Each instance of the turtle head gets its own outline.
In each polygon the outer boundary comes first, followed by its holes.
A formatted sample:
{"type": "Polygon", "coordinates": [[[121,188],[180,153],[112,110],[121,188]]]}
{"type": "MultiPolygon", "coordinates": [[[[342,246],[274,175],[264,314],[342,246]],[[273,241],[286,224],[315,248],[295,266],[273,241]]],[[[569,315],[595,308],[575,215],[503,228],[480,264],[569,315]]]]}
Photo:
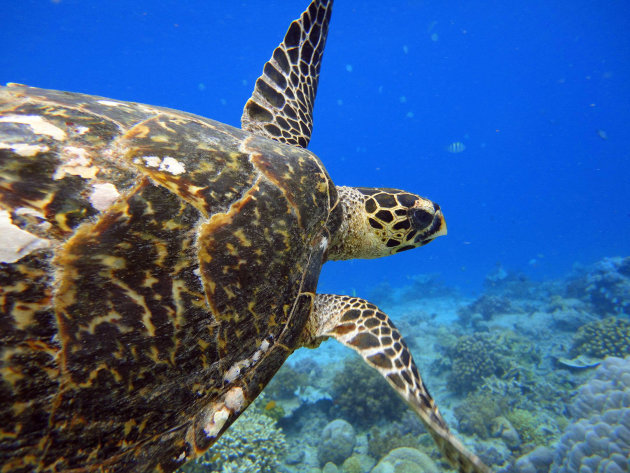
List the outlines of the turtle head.
{"type": "Polygon", "coordinates": [[[439,205],[425,198],[401,190],[384,188],[337,187],[341,218],[340,226],[331,236],[331,243],[328,250],[327,260],[340,260],[358,258],[375,258],[391,255],[427,244],[438,236],[446,234],[446,225],[439,205]]]}

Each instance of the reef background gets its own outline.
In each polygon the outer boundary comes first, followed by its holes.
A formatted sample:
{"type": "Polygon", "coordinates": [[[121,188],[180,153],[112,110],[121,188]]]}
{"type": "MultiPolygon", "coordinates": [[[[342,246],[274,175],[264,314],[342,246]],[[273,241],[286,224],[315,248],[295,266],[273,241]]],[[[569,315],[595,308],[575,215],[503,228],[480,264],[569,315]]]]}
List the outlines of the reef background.
{"type": "MultiPolygon", "coordinates": [[[[504,472],[628,471],[630,424],[628,328],[630,229],[630,133],[630,17],[624,2],[475,2],[363,1],[337,0],[323,64],[311,145],[337,184],[404,188],[436,200],[443,208],[450,234],[423,248],[381,260],[328,263],[322,273],[319,291],[360,295],[370,299],[390,314],[408,340],[429,388],[454,429],[487,461],[504,472]]],[[[26,0],[4,4],[0,34],[0,80],[172,107],[238,126],[242,108],[273,49],[308,2],[264,1],[231,2],[26,0]]],[[[331,341],[316,351],[299,350],[257,403],[213,451],[210,464],[220,471],[342,471],[346,472],[429,471],[445,468],[422,428],[382,383],[331,341]]]]}

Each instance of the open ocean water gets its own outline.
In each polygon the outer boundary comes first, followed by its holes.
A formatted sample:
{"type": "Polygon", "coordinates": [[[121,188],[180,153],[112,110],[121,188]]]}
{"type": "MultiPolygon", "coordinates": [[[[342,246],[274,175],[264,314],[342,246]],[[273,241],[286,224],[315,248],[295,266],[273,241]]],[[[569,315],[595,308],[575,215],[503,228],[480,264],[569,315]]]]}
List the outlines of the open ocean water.
{"type": "MultiPolygon", "coordinates": [[[[321,274],[319,291],[368,297],[388,311],[408,339],[430,388],[454,429],[494,468],[512,472],[630,471],[630,361],[621,360],[630,353],[630,12],[625,2],[560,1],[498,2],[336,0],[315,105],[314,132],[309,148],[322,159],[336,185],[402,188],[430,198],[442,206],[449,232],[426,247],[388,258],[327,263],[321,274]],[[485,404],[501,405],[504,410],[473,421],[465,415],[485,404]],[[601,399],[612,392],[621,392],[619,406],[601,399]],[[596,404],[589,396],[601,400],[601,412],[588,412],[584,404],[596,404]],[[597,447],[585,446],[591,428],[598,433],[597,447]],[[470,367],[456,364],[476,355],[484,358],[470,367]],[[569,363],[583,355],[592,361],[569,363]],[[587,383],[599,376],[599,388],[587,383]]],[[[3,3],[0,33],[0,80],[170,107],[239,126],[242,109],[262,68],[294,19],[305,9],[307,1],[136,1],[24,0],[3,3]]],[[[320,433],[327,422],[339,417],[353,424],[356,442],[346,458],[330,460],[340,472],[347,457],[364,455],[377,462],[389,453],[372,429],[403,440],[394,446],[412,446],[430,455],[438,468],[446,468],[425,436],[407,417],[374,415],[368,406],[359,418],[347,404],[336,404],[343,380],[322,374],[329,368],[352,370],[327,343],[321,352],[299,352],[285,377],[297,387],[267,393],[261,411],[284,409],[275,418],[289,448],[268,471],[314,471],[323,467],[320,433]],[[296,449],[307,453],[295,459],[296,449]]],[[[233,458],[215,467],[220,471],[248,471],[233,458]]],[[[361,469],[343,471],[372,471],[368,459],[361,469]]]]}

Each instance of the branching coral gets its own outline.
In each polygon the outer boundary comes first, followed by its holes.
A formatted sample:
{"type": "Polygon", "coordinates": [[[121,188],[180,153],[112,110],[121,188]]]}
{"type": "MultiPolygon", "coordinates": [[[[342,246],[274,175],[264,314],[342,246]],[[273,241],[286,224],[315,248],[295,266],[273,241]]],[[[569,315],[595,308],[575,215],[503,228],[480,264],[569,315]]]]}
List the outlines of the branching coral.
{"type": "Polygon", "coordinates": [[[580,328],[574,338],[574,344],[572,350],[573,356],[584,355],[584,354],[601,358],[608,356],[613,356],[622,357],[630,355],[630,322],[625,319],[616,317],[610,317],[600,321],[590,322],[580,328]]]}
{"type": "Polygon", "coordinates": [[[450,358],[452,371],[448,379],[449,386],[455,391],[460,393],[469,392],[482,384],[485,377],[494,375],[499,376],[509,368],[509,361],[506,356],[509,352],[505,345],[500,341],[501,336],[493,336],[489,334],[476,334],[474,335],[464,335],[458,338],[452,346],[446,348],[446,353],[450,358]]]}

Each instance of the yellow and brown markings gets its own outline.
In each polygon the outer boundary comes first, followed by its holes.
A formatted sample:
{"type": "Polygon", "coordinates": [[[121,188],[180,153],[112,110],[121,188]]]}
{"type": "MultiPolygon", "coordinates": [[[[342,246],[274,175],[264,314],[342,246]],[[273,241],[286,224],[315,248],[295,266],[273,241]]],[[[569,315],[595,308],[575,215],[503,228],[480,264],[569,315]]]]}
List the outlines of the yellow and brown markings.
{"type": "Polygon", "coordinates": [[[0,420],[0,472],[19,471],[23,461],[35,461],[40,442],[49,430],[48,420],[51,408],[50,401],[58,389],[59,377],[58,354],[61,346],[56,338],[55,316],[50,303],[52,287],[48,264],[51,255],[49,251],[36,256],[30,255],[12,265],[0,264],[0,420]]]}
{"type": "Polygon", "coordinates": [[[252,186],[257,173],[249,159],[249,155],[238,150],[246,134],[240,130],[209,120],[194,119],[172,115],[159,115],[136,125],[125,134],[120,143],[128,150],[125,159],[156,181],[168,188],[194,206],[206,216],[219,212],[223,212],[248,189],[252,186]]]}
{"type": "Polygon", "coordinates": [[[332,337],[359,353],[368,364],[379,372],[396,392],[404,399],[420,418],[446,458],[462,473],[490,473],[490,469],[476,456],[467,449],[450,431],[420,375],[409,349],[391,319],[376,306],[362,299],[346,296],[327,294],[317,294],[315,300],[312,321],[309,321],[308,334],[302,341],[308,346],[316,346],[323,338],[332,337]]]}
{"type": "MultiPolygon", "coordinates": [[[[136,179],[136,171],[122,168],[113,160],[111,154],[116,152],[114,143],[121,130],[121,125],[106,117],[86,111],[76,94],[67,94],[67,102],[73,96],[75,100],[72,106],[55,102],[54,97],[63,93],[23,87],[0,88],[0,207],[10,212],[15,224],[18,219],[16,212],[21,209],[28,209],[41,217],[48,225],[46,238],[63,239],[72,233],[79,224],[93,217],[136,179]]],[[[21,228],[29,230],[17,222],[21,228]]]]}
{"type": "Polygon", "coordinates": [[[63,344],[63,383],[54,403],[55,408],[50,422],[53,428],[45,448],[44,464],[51,464],[62,457],[65,469],[88,463],[97,463],[190,420],[196,408],[221,387],[215,338],[216,327],[206,303],[197,271],[195,240],[199,212],[177,196],[145,179],[124,200],[113,205],[95,224],[82,225],[54,258],[59,285],[55,298],[60,340],[63,344]],[[79,437],[85,449],[76,449],[75,442],[79,437]]]}
{"type": "MultiPolygon", "coordinates": [[[[241,383],[247,404],[259,393],[294,348],[309,312],[326,245],[325,236],[330,205],[337,200],[335,189],[320,162],[309,152],[254,137],[231,127],[197,117],[157,108],[73,94],[12,86],[13,91],[0,90],[0,208],[9,210],[12,224],[56,243],[47,249],[40,248],[11,264],[0,264],[3,333],[2,344],[2,414],[7,421],[2,434],[12,452],[0,451],[1,458],[16,458],[12,471],[31,462],[40,470],[57,470],[102,465],[115,471],[161,468],[168,472],[215,440],[201,429],[192,440],[187,434],[209,405],[241,383]]],[[[241,411],[234,411],[221,429],[226,429],[241,411]]]]}
{"type": "Polygon", "coordinates": [[[278,143],[257,137],[251,137],[244,144],[243,148],[251,152],[251,159],[257,169],[261,171],[267,179],[276,185],[283,195],[283,200],[287,200],[296,216],[298,226],[303,228],[305,232],[310,233],[312,225],[321,225],[322,219],[327,219],[331,203],[336,197],[336,191],[325,169],[317,157],[308,151],[278,143]],[[282,159],[277,158],[282,155],[282,159]]]}

